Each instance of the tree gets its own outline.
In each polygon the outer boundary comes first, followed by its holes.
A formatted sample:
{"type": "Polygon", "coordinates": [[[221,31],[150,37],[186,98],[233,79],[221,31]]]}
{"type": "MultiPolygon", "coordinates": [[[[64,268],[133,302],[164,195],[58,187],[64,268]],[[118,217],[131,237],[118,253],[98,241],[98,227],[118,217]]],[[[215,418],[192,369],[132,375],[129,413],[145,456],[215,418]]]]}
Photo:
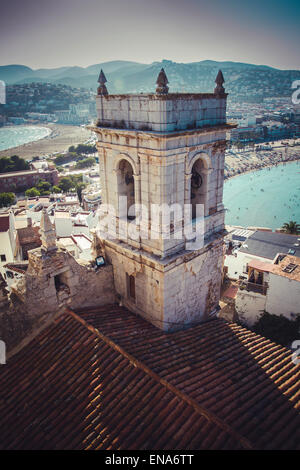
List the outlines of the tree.
{"type": "Polygon", "coordinates": [[[94,166],[96,162],[95,159],[96,158],[90,157],[83,160],[77,162],[76,164],[76,168],[82,168],[94,166]]]}
{"type": "Polygon", "coordinates": [[[0,173],[4,173],[17,171],[21,171],[28,170],[29,168],[29,164],[23,159],[16,155],[14,155],[10,157],[0,157],[0,173]]]}
{"type": "Polygon", "coordinates": [[[28,197],[35,197],[40,196],[40,193],[38,189],[34,187],[31,188],[25,191],[25,196],[28,197]]]}
{"type": "Polygon", "coordinates": [[[52,192],[55,193],[61,193],[61,188],[57,187],[59,186],[54,185],[52,188],[52,192]]]}
{"type": "Polygon", "coordinates": [[[62,177],[59,182],[58,185],[58,186],[63,192],[67,192],[75,187],[74,183],[70,177],[62,177]]]}
{"type": "Polygon", "coordinates": [[[77,153],[73,152],[69,152],[69,153],[57,155],[55,159],[54,160],[55,165],[62,165],[66,163],[70,162],[77,159],[78,157],[77,153]]]}
{"type": "Polygon", "coordinates": [[[76,187],[78,198],[81,204],[82,200],[82,192],[84,188],[85,190],[86,184],[84,183],[77,183],[76,187]]]}
{"type": "Polygon", "coordinates": [[[287,233],[292,234],[300,234],[300,224],[299,224],[295,221],[289,221],[288,223],[284,223],[282,227],[282,230],[287,233]]]}
{"type": "Polygon", "coordinates": [[[97,150],[95,145],[82,144],[78,144],[76,148],[75,149],[72,145],[69,149],[70,152],[74,152],[74,151],[78,154],[87,154],[96,153],[97,150]]]}
{"type": "Polygon", "coordinates": [[[42,195],[46,195],[50,193],[51,185],[49,182],[45,181],[41,181],[37,184],[36,188],[40,193],[42,195]]]}
{"type": "Polygon", "coordinates": [[[15,194],[11,192],[7,193],[0,193],[0,207],[7,207],[13,204],[15,200],[15,194]]]}

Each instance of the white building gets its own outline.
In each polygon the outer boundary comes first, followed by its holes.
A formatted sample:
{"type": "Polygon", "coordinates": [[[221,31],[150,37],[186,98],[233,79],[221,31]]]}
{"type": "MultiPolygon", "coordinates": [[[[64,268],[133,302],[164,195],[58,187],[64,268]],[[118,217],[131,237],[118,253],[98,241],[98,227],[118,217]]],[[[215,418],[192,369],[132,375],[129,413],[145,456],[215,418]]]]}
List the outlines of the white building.
{"type": "Polygon", "coordinates": [[[54,214],[54,217],[50,217],[54,223],[57,237],[67,237],[71,235],[73,231],[73,224],[70,212],[69,211],[61,210],[56,210],[54,214]]]}
{"type": "Polygon", "coordinates": [[[16,233],[14,221],[14,216],[12,211],[6,213],[0,214],[0,270],[2,274],[5,274],[5,270],[4,265],[8,262],[12,262],[14,259],[14,255],[16,239],[16,233]]]}
{"type": "Polygon", "coordinates": [[[64,248],[77,259],[83,259],[89,261],[92,259],[91,250],[92,243],[92,239],[88,238],[85,234],[75,234],[73,235],[59,238],[57,242],[57,246],[64,248]]]}
{"type": "Polygon", "coordinates": [[[269,231],[257,230],[245,239],[240,248],[236,247],[234,250],[227,250],[225,257],[224,266],[226,267],[227,275],[230,279],[236,280],[242,277],[246,278],[248,273],[247,268],[248,264],[253,260],[257,260],[271,264],[278,254],[281,253],[300,256],[300,240],[299,236],[269,231]]]}
{"type": "Polygon", "coordinates": [[[252,260],[248,266],[248,279],[240,285],[235,301],[235,307],[238,315],[241,322],[250,327],[258,320],[264,311],[276,315],[282,315],[289,319],[294,319],[296,315],[300,315],[300,257],[288,255],[279,255],[273,263],[256,260],[252,260]]]}

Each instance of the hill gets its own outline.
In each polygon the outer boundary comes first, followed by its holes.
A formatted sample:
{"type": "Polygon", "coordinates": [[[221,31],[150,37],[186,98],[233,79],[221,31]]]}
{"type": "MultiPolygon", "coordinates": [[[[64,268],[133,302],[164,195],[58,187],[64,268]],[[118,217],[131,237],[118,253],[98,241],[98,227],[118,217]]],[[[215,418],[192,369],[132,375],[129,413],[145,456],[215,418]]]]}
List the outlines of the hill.
{"type": "Polygon", "coordinates": [[[229,61],[221,62],[211,60],[189,63],[178,63],[167,60],[162,61],[145,64],[129,61],[112,61],[96,64],[86,67],[63,67],[52,69],[41,69],[35,70],[22,65],[10,65],[0,67],[0,78],[9,84],[16,84],[36,82],[44,82],[68,85],[72,87],[96,90],[98,77],[101,67],[104,71],[108,81],[107,86],[110,93],[122,93],[153,92],[155,88],[155,82],[160,69],[164,67],[169,80],[170,91],[177,92],[211,92],[214,88],[214,82],[217,72],[221,68],[224,74],[226,90],[231,94],[231,99],[242,101],[262,101],[264,97],[291,96],[291,87],[293,80],[300,80],[300,70],[280,70],[264,65],[259,65],[229,61]]]}

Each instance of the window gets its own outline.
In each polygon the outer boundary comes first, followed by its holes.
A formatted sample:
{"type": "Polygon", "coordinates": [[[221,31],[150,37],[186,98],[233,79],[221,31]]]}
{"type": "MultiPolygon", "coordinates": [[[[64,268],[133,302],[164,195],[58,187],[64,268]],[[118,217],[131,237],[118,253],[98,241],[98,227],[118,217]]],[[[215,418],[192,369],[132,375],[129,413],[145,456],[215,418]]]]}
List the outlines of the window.
{"type": "Polygon", "coordinates": [[[127,273],[127,286],[128,296],[130,299],[135,301],[136,296],[135,289],[135,277],[132,275],[128,275],[127,273]]]}
{"type": "Polygon", "coordinates": [[[5,262],[6,260],[6,255],[5,254],[1,254],[0,256],[1,260],[1,262],[5,262]]]}
{"type": "MultiPolygon", "coordinates": [[[[203,173],[204,167],[203,161],[199,158],[194,164],[192,168],[191,185],[190,201],[192,206],[192,219],[195,219],[197,215],[197,204],[205,206],[206,188],[206,176],[204,172],[203,173]]],[[[205,215],[205,209],[204,212],[205,215]]]]}
{"type": "Polygon", "coordinates": [[[118,171],[118,186],[119,196],[127,196],[126,210],[127,218],[129,220],[135,220],[135,189],[134,180],[133,169],[131,165],[128,161],[124,159],[120,161],[118,171]]]}

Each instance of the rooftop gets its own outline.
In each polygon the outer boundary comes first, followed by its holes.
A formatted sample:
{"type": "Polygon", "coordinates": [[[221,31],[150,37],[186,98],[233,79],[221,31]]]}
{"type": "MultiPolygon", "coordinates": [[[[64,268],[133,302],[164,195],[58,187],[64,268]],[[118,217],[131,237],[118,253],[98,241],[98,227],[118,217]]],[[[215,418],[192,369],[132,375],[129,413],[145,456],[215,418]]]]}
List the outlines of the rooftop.
{"type": "Polygon", "coordinates": [[[274,265],[274,267],[272,270],[273,273],[279,275],[283,277],[286,277],[291,280],[295,280],[300,282],[300,257],[292,256],[288,255],[278,264],[274,265]]]}
{"type": "Polygon", "coordinates": [[[265,231],[257,231],[252,235],[251,235],[242,246],[239,251],[268,259],[273,260],[278,253],[289,254],[297,256],[300,256],[300,241],[299,236],[282,233],[273,232],[265,231]],[[292,252],[288,253],[290,249],[292,252]]]}
{"type": "Polygon", "coordinates": [[[18,238],[20,246],[26,245],[30,243],[40,243],[40,238],[39,227],[37,226],[26,226],[28,227],[18,228],[17,231],[18,238]]]}
{"type": "Polygon", "coordinates": [[[300,447],[299,386],[300,367],[292,364],[290,351],[236,324],[217,319],[174,333],[165,333],[124,308],[114,305],[85,310],[76,314],[68,309],[18,353],[8,359],[9,367],[1,367],[0,412],[0,448],[7,449],[212,449],[295,449],[300,447]]]}
{"type": "Polygon", "coordinates": [[[24,176],[36,174],[42,173],[40,174],[48,173],[54,171],[53,169],[44,169],[42,170],[29,170],[12,172],[2,173],[0,174],[0,178],[3,179],[14,176],[24,176]]]}

